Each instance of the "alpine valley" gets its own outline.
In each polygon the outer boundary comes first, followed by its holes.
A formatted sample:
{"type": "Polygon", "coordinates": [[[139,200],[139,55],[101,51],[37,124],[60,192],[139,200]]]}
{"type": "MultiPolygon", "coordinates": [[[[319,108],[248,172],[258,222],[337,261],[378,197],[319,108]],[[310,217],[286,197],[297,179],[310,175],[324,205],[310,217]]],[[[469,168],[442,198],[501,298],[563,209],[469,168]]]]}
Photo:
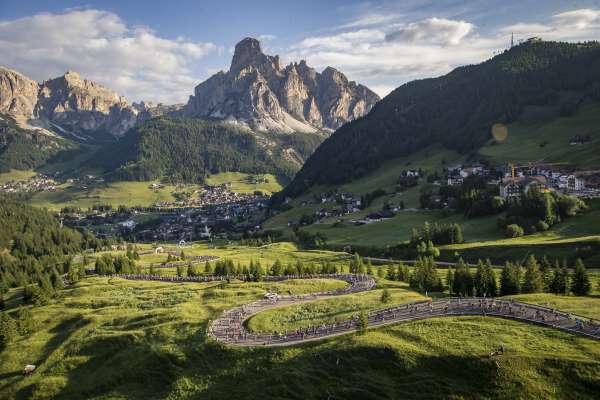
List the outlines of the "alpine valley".
{"type": "Polygon", "coordinates": [[[345,123],[368,113],[380,97],[366,87],[348,80],[342,73],[328,66],[321,74],[302,61],[282,67],[278,56],[265,55],[257,39],[247,38],[237,44],[229,71],[218,73],[196,87],[187,104],[164,105],[141,102],[130,104],[122,96],[71,71],[40,84],[17,72],[6,68],[0,68],[0,118],[2,141],[0,152],[0,171],[36,169],[63,177],[72,177],[91,171],[110,180],[133,180],[166,179],[183,182],[203,182],[208,175],[221,172],[270,173],[285,181],[293,176],[305,160],[330,133],[345,123]],[[63,162],[74,159],[78,162],[63,162]]]}
{"type": "Polygon", "coordinates": [[[367,399],[501,400],[506,399],[600,399],[600,41],[600,10],[589,0],[585,9],[570,9],[573,2],[441,0],[437,1],[169,2],[137,1],[74,3],[70,0],[43,2],[3,0],[0,6],[0,52],[8,68],[0,68],[0,399],[20,400],[367,399]],[[20,69],[35,78],[70,68],[79,69],[103,85],[72,72],[40,83],[12,69],[20,69]],[[192,94],[181,104],[154,104],[140,99],[177,99],[192,94]],[[197,76],[210,76],[193,88],[197,76]],[[348,78],[360,80],[386,97],[348,78]]]}

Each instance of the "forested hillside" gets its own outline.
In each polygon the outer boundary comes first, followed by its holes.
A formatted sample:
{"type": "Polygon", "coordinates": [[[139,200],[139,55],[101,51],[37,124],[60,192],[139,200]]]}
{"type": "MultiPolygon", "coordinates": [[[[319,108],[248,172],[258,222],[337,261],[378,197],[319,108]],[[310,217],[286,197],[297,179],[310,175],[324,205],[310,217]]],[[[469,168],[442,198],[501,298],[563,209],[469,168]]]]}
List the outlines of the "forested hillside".
{"type": "Polygon", "coordinates": [[[105,146],[98,151],[91,161],[92,166],[105,168],[110,171],[109,177],[116,180],[148,180],[166,177],[173,180],[192,182],[202,182],[207,175],[221,172],[232,171],[252,173],[271,173],[291,178],[299,166],[279,152],[286,146],[293,147],[301,157],[307,157],[321,141],[317,135],[272,135],[261,137],[243,128],[227,123],[185,118],[157,118],[131,130],[119,141],[105,146]]]}
{"type": "Polygon", "coordinates": [[[0,172],[5,172],[11,169],[19,169],[23,170],[36,168],[44,164],[50,159],[63,150],[68,149],[74,146],[69,140],[33,130],[26,130],[19,127],[12,118],[6,115],[0,115],[0,172]]]}
{"type": "Polygon", "coordinates": [[[569,116],[576,112],[580,105],[591,99],[600,100],[600,44],[596,42],[573,44],[531,40],[513,48],[481,64],[459,68],[441,77],[410,82],[398,88],[377,104],[367,116],[345,125],[328,138],[309,159],[285,191],[286,195],[296,196],[315,184],[338,184],[351,181],[380,166],[385,160],[405,156],[435,143],[467,155],[491,140],[490,127],[496,123],[511,123],[518,120],[528,106],[539,106],[560,116],[569,116]]]}
{"type": "Polygon", "coordinates": [[[58,276],[67,272],[70,267],[68,255],[80,252],[88,248],[96,248],[102,243],[90,234],[83,234],[75,230],[61,226],[57,216],[44,210],[25,205],[18,201],[0,195],[0,298],[12,286],[25,286],[31,283],[37,283],[41,287],[51,284],[58,284],[58,276]]]}

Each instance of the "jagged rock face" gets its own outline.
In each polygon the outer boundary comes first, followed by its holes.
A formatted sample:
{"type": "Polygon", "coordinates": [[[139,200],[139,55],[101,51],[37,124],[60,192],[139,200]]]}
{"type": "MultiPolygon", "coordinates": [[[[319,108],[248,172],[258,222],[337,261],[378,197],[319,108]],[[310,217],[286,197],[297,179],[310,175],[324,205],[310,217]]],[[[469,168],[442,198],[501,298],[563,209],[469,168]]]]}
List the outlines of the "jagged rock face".
{"type": "Polygon", "coordinates": [[[177,111],[182,105],[166,106],[161,104],[155,106],[142,103],[136,106],[128,104],[126,100],[115,92],[89,80],[83,79],[78,73],[70,71],[62,76],[39,84],[33,80],[19,73],[0,66],[0,113],[5,113],[10,115],[26,128],[40,127],[60,133],[69,133],[78,137],[100,131],[119,137],[138,123],[153,117],[177,111]]]}
{"type": "Polygon", "coordinates": [[[28,118],[33,116],[35,106],[37,102],[38,92],[38,83],[15,71],[0,67],[0,113],[6,113],[15,116],[24,116],[28,118]]]}
{"type": "Polygon", "coordinates": [[[77,73],[69,71],[64,76],[49,80],[43,83],[40,88],[38,101],[35,114],[41,118],[45,118],[64,129],[76,132],[102,130],[116,136],[122,135],[138,122],[138,110],[127,103],[125,99],[113,91],[91,81],[81,78],[77,73]]]}
{"type": "Polygon", "coordinates": [[[260,44],[256,39],[246,38],[237,44],[229,72],[219,72],[195,88],[195,95],[191,96],[185,111],[190,116],[205,118],[219,118],[244,123],[254,129],[286,132],[301,131],[310,132],[323,129],[335,129],[348,122],[367,113],[379,99],[376,94],[364,86],[351,82],[340,72],[330,67],[319,73],[307,65],[305,61],[294,63],[282,69],[278,56],[270,56],[263,53],[260,44]]]}

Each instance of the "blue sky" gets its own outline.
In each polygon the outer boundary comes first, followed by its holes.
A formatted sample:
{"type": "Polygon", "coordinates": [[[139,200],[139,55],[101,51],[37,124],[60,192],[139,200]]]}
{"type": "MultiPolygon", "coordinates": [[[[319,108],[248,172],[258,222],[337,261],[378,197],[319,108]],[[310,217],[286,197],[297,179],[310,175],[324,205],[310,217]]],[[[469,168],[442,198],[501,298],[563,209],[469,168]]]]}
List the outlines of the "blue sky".
{"type": "Polygon", "coordinates": [[[77,1],[55,0],[51,2],[0,0],[0,63],[24,73],[39,81],[74,70],[119,92],[132,101],[147,100],[171,103],[186,101],[194,86],[217,71],[228,68],[235,43],[248,35],[259,38],[268,54],[280,54],[284,63],[304,59],[319,70],[330,65],[342,71],[351,79],[367,85],[382,95],[410,80],[440,75],[459,65],[481,62],[507,47],[512,31],[518,40],[536,35],[545,39],[574,41],[600,38],[600,0],[543,1],[537,0],[468,0],[340,1],[336,0],[272,1],[77,1]]]}

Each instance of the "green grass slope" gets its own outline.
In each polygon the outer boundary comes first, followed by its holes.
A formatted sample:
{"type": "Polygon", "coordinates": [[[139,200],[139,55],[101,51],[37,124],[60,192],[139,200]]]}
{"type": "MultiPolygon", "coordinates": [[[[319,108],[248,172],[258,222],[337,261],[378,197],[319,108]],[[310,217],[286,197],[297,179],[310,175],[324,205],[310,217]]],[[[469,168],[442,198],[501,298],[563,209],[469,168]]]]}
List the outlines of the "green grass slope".
{"type": "MultiPolygon", "coordinates": [[[[205,330],[209,321],[230,307],[259,298],[274,286],[282,293],[301,293],[334,288],[341,283],[332,281],[256,284],[169,284],[153,282],[135,282],[105,278],[90,278],[63,292],[53,303],[32,310],[37,326],[34,333],[12,343],[0,352],[0,398],[7,399],[150,399],[308,399],[341,398],[382,399],[394,398],[445,399],[567,398],[594,399],[600,389],[600,349],[597,342],[551,329],[491,318],[471,317],[433,319],[371,330],[364,336],[345,336],[293,348],[232,348],[207,340],[205,330]],[[19,373],[27,362],[38,365],[38,370],[28,378],[19,373]],[[502,342],[508,351],[502,356],[489,359],[488,354],[502,342]]],[[[393,298],[403,301],[399,291],[393,298]]]]}
{"type": "Polygon", "coordinates": [[[508,135],[506,140],[499,142],[491,141],[479,150],[480,154],[495,164],[512,162],[518,164],[522,163],[537,162],[556,164],[569,164],[582,169],[595,169],[600,168],[600,104],[595,102],[582,106],[573,116],[567,117],[552,118],[544,122],[527,122],[524,116],[525,122],[517,122],[507,126],[508,135]],[[569,145],[569,139],[577,135],[584,136],[589,135],[592,141],[579,145],[569,145]]]}

